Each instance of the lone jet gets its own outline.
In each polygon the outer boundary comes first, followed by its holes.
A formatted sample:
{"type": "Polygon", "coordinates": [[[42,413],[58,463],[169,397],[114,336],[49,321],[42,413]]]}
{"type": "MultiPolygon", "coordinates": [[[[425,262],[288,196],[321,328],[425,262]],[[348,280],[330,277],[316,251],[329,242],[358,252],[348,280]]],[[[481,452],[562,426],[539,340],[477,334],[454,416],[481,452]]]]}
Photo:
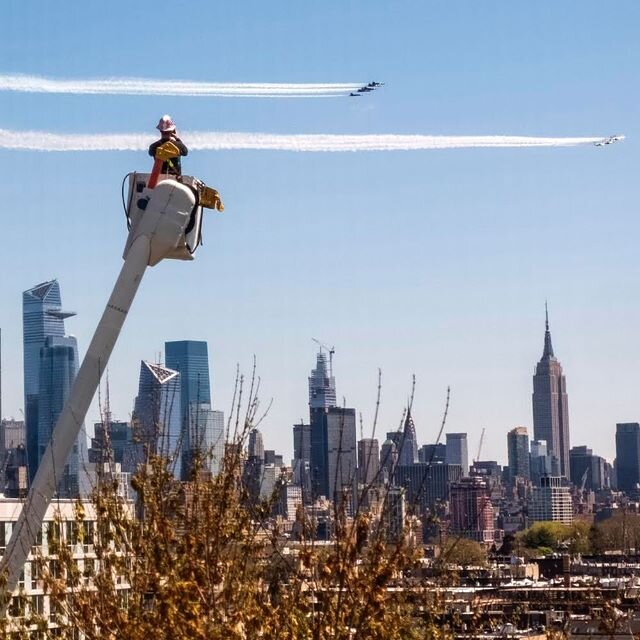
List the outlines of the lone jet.
{"type": "Polygon", "coordinates": [[[351,97],[360,97],[362,96],[358,93],[351,92],[349,95],[351,97]]]}
{"type": "Polygon", "coordinates": [[[625,139],[625,135],[616,135],[614,136],[610,136],[601,140],[595,142],[594,145],[597,146],[603,146],[612,144],[621,141],[625,139]]]}

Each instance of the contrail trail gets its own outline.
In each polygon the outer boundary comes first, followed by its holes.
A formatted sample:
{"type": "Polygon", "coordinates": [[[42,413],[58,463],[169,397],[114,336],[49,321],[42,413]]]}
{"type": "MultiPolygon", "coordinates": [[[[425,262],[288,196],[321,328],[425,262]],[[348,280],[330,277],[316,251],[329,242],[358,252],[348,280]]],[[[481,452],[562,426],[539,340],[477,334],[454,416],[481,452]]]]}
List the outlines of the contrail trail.
{"type": "Polygon", "coordinates": [[[284,98],[307,97],[341,97],[362,87],[365,83],[216,83],[189,81],[145,79],[138,78],[70,79],[57,79],[26,75],[2,74],[0,78],[0,91],[9,91],[27,93],[74,94],[147,95],[209,97],[284,98]]]}
{"type": "MultiPolygon", "coordinates": [[[[180,136],[191,150],[258,150],[316,152],[401,151],[475,148],[573,147],[601,142],[604,137],[544,137],[495,135],[491,136],[454,136],[410,134],[366,134],[354,135],[332,134],[286,134],[227,132],[183,132],[180,136]]],[[[64,134],[34,131],[17,131],[0,129],[0,149],[60,152],[85,151],[145,151],[154,138],[146,134],[64,134]]]]}

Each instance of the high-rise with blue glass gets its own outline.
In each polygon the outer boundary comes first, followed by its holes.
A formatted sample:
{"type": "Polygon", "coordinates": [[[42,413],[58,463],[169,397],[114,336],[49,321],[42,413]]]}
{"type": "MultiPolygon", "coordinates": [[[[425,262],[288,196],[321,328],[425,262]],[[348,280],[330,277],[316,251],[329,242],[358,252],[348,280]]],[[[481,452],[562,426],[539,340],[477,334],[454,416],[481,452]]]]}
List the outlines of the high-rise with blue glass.
{"type": "Polygon", "coordinates": [[[161,365],[141,361],[138,395],[135,401],[133,417],[134,433],[140,443],[137,462],[144,463],[149,455],[160,455],[170,459],[173,472],[176,478],[180,479],[182,471],[181,420],[181,389],[179,372],[161,365]]]}
{"type": "Polygon", "coordinates": [[[206,457],[209,453],[207,444],[213,446],[204,435],[210,432],[211,393],[207,342],[191,340],[165,342],[165,354],[166,366],[180,373],[181,425],[181,433],[183,465],[183,479],[188,479],[194,454],[199,451],[206,457]]]}
{"type": "MultiPolygon", "coordinates": [[[[39,284],[23,293],[23,343],[24,365],[25,421],[29,477],[32,481],[53,427],[77,372],[78,364],[77,346],[74,338],[65,338],[64,320],[76,314],[62,310],[60,288],[57,279],[39,284]],[[43,373],[49,376],[44,386],[40,383],[43,373]]],[[[68,474],[79,468],[81,462],[78,458],[86,447],[86,441],[82,447],[85,436],[81,432],[66,469],[68,474]]]]}
{"type": "MultiPolygon", "coordinates": [[[[38,431],[38,464],[42,458],[50,440],[57,419],[63,408],[78,370],[78,353],[76,337],[47,336],[40,352],[38,431]]],[[[63,469],[55,471],[59,473],[58,490],[61,496],[76,497],[80,494],[80,488],[82,465],[87,458],[86,435],[81,431],[63,469]]]]}

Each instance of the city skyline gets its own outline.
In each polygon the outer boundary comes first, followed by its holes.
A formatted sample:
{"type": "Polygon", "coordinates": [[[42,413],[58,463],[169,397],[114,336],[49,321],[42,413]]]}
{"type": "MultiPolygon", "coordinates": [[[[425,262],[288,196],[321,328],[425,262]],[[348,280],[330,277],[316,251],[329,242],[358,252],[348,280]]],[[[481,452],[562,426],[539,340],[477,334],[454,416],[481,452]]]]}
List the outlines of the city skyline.
{"type": "MultiPolygon", "coordinates": [[[[439,427],[448,384],[452,389],[449,429],[468,432],[472,452],[485,426],[489,437],[523,424],[530,428],[530,368],[537,359],[541,304],[548,298],[553,314],[553,332],[570,380],[572,439],[613,459],[616,422],[638,421],[639,303],[635,294],[640,274],[634,241],[640,225],[634,206],[640,125],[637,116],[640,5],[632,0],[610,4],[571,0],[551,9],[533,4],[457,5],[410,0],[401,10],[391,4],[356,1],[348,6],[331,0],[319,6],[272,6],[265,21],[262,7],[200,3],[183,16],[185,32],[197,33],[202,24],[226,24],[217,37],[218,55],[212,57],[209,42],[189,41],[189,65],[180,57],[159,61],[151,32],[141,33],[138,20],[123,20],[86,3],[68,16],[55,5],[19,3],[8,8],[0,72],[59,78],[121,77],[134,63],[144,77],[211,82],[304,82],[383,81],[386,86],[364,98],[252,100],[150,96],[81,96],[0,92],[3,130],[62,133],[147,132],[152,140],[159,116],[171,113],[180,132],[216,130],[284,134],[582,135],[624,133],[628,139],[614,146],[555,149],[466,149],[423,152],[318,154],[264,151],[191,151],[182,168],[217,186],[227,211],[204,220],[205,246],[193,264],[162,264],[150,271],[109,364],[113,413],[127,420],[140,358],[152,361],[166,340],[207,340],[216,369],[216,404],[229,410],[237,362],[246,373],[257,355],[263,398],[275,400],[262,431],[279,450],[292,450],[282,426],[304,415],[311,336],[336,347],[335,362],[343,377],[341,392],[372,424],[379,367],[384,374],[380,425],[384,432],[398,428],[414,372],[418,383],[412,412],[420,442],[432,441],[439,427]],[[370,34],[385,33],[385,47],[370,34]],[[93,55],[101,45],[109,55],[93,55]]],[[[0,262],[2,310],[4,415],[18,417],[22,402],[19,295],[33,283],[57,277],[64,286],[65,302],[80,313],[72,325],[81,349],[88,345],[120,265],[126,227],[120,200],[121,177],[129,171],[150,171],[151,160],[145,152],[42,153],[1,149],[0,168],[6,177],[3,232],[9,238],[0,262]],[[25,175],[37,190],[36,198],[24,198],[25,175]]],[[[505,459],[502,437],[487,438],[484,455],[505,459]]],[[[140,0],[135,11],[147,16],[174,5],[140,0]]],[[[100,417],[96,401],[87,424],[100,417]]]]}
{"type": "MultiPolygon", "coordinates": [[[[209,358],[206,340],[176,340],[164,342],[169,355],[163,358],[160,352],[156,357],[156,365],[167,364],[167,359],[179,363],[184,360],[183,366],[186,366],[188,351],[194,378],[188,386],[195,395],[202,394],[204,408],[210,408],[211,393],[209,383],[209,358]]],[[[333,406],[337,401],[335,379],[332,374],[334,352],[328,359],[325,347],[320,347],[316,353],[316,366],[308,380],[309,406],[333,406]]],[[[57,295],[52,316],[56,322],[63,322],[62,318],[76,313],[60,311],[59,288],[57,281],[49,281],[36,286],[31,290],[26,291],[25,295],[34,290],[48,291],[54,283],[57,288],[57,295]]],[[[545,324],[545,336],[542,362],[550,358],[561,368],[554,355],[549,326],[548,311],[546,311],[545,324]]],[[[500,452],[500,446],[492,448],[498,455],[482,455],[483,460],[493,459],[508,467],[508,445],[504,445],[504,451],[500,452]]],[[[283,451],[285,459],[293,459],[293,445],[289,442],[285,442],[283,447],[280,443],[276,447],[279,451],[283,451]]],[[[428,435],[417,435],[416,450],[421,446],[434,444],[436,440],[428,435]]],[[[412,430],[415,434],[413,419],[410,414],[402,419],[405,427],[408,421],[412,430]]],[[[605,453],[604,457],[612,462],[616,455],[609,456],[605,453]]],[[[183,388],[181,394],[186,398],[190,392],[183,388]]],[[[495,431],[489,435],[502,436],[502,432],[495,431]]],[[[474,433],[472,428],[464,432],[468,436],[474,433]]],[[[533,416],[531,416],[531,430],[535,429],[533,416]]],[[[94,434],[85,431],[89,441],[94,434]]],[[[532,439],[545,440],[541,436],[537,438],[532,439]]],[[[505,429],[505,434],[513,429],[505,429]]],[[[125,419],[132,417],[130,412],[125,419]]],[[[361,408],[355,408],[359,414],[361,408]]],[[[474,446],[473,439],[469,446],[474,446]]],[[[16,417],[4,415],[5,418],[16,417]]],[[[592,444],[587,441],[586,446],[592,444]]],[[[446,429],[451,433],[451,428],[446,429]]]]}

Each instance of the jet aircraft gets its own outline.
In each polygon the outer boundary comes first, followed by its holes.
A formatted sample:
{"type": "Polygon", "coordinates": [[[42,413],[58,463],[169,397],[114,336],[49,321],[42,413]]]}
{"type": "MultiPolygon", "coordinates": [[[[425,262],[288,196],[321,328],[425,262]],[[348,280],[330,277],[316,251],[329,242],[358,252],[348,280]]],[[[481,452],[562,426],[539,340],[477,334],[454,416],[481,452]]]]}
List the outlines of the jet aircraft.
{"type": "Polygon", "coordinates": [[[597,146],[603,146],[612,144],[621,141],[625,139],[625,135],[616,135],[614,136],[610,136],[601,140],[595,142],[594,145],[597,146]]]}

